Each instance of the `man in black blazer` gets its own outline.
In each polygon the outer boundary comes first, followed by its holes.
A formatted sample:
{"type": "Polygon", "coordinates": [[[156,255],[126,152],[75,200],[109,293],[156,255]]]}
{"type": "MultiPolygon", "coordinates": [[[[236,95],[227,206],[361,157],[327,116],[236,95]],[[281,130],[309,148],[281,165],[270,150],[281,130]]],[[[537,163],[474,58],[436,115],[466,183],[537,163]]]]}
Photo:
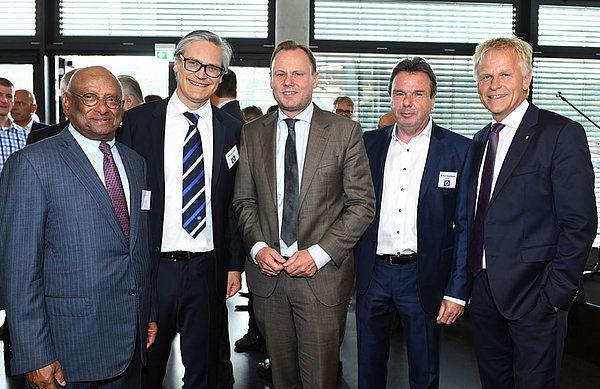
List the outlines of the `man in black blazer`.
{"type": "Polygon", "coordinates": [[[231,69],[227,73],[222,76],[222,80],[212,96],[210,97],[212,104],[213,104],[222,110],[228,113],[240,121],[245,122],[244,116],[241,110],[239,102],[236,98],[237,96],[237,80],[236,75],[231,69]]]}
{"type": "Polygon", "coordinates": [[[580,124],[557,114],[538,108],[526,100],[532,77],[532,50],[529,44],[517,38],[494,38],[477,45],[474,57],[474,72],[481,101],[492,114],[492,122],[475,135],[475,162],[469,190],[469,265],[473,278],[470,312],[481,380],[483,388],[515,388],[542,389],[557,388],[564,341],[566,335],[568,310],[582,291],[581,275],[596,233],[597,219],[594,191],[594,179],[589,149],[584,130],[580,124]]]}
{"type": "Polygon", "coordinates": [[[48,124],[37,122],[33,120],[33,117],[36,112],[37,108],[35,97],[32,93],[24,89],[14,91],[14,105],[11,111],[11,115],[15,123],[26,130],[28,134],[48,126],[48,124]]]}
{"type": "Polygon", "coordinates": [[[230,63],[232,51],[228,43],[210,31],[193,31],[183,38],[176,47],[174,70],[177,76],[177,89],[170,98],[145,104],[129,110],[123,118],[121,140],[145,157],[148,164],[149,187],[152,192],[150,216],[151,220],[151,244],[156,256],[160,256],[157,282],[160,331],[155,344],[149,351],[149,364],[143,375],[143,388],[161,388],[175,332],[180,332],[182,357],[185,368],[184,388],[216,388],[218,348],[223,326],[225,297],[235,294],[240,288],[244,257],[231,202],[238,157],[237,145],[240,137],[241,123],[210,104],[209,98],[219,84],[230,63]]]}

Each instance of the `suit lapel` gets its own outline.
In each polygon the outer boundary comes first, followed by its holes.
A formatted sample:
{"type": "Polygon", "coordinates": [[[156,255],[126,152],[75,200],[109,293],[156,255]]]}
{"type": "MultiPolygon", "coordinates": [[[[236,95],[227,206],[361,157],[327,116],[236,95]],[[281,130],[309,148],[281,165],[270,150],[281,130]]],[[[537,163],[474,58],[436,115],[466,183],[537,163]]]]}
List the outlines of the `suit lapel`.
{"type": "Polygon", "coordinates": [[[264,158],[264,167],[265,176],[269,186],[272,199],[275,206],[277,206],[277,192],[276,164],[275,160],[276,148],[277,112],[275,112],[265,119],[263,123],[264,128],[260,130],[259,136],[260,140],[259,150],[256,150],[257,153],[265,153],[264,158]]]}
{"type": "Polygon", "coordinates": [[[221,118],[219,109],[212,105],[211,105],[213,116],[213,126],[212,130],[213,138],[213,168],[211,182],[211,193],[213,194],[217,193],[216,188],[216,184],[217,184],[221,166],[221,158],[224,158],[227,150],[224,150],[225,130],[221,122],[221,118]]]}
{"type": "Polygon", "coordinates": [[[377,159],[374,161],[376,168],[375,174],[373,178],[374,182],[374,187],[377,199],[377,204],[380,204],[377,208],[377,217],[379,217],[381,205],[383,187],[383,183],[385,168],[385,163],[389,149],[391,141],[392,136],[392,132],[395,127],[394,125],[388,127],[383,131],[385,132],[383,142],[378,142],[378,147],[376,151],[376,155],[377,159]]]}
{"type": "Polygon", "coordinates": [[[537,123],[538,111],[537,107],[530,105],[527,110],[515,134],[501,168],[487,209],[492,206],[497,193],[501,191],[503,186],[510,176],[522,157],[529,143],[529,138],[536,133],[535,127],[537,123]]]}
{"type": "Polygon", "coordinates": [[[320,109],[315,105],[310,127],[308,140],[305,155],[301,183],[299,202],[299,210],[301,207],[304,199],[307,193],[317,168],[320,162],[327,143],[329,132],[329,123],[324,119],[320,109]]]}
{"type": "Polygon", "coordinates": [[[141,177],[135,171],[128,153],[124,148],[121,144],[118,144],[120,156],[125,168],[125,170],[129,184],[130,194],[130,202],[129,206],[130,210],[130,247],[133,248],[136,240],[141,207],[141,191],[144,186],[142,182],[140,182],[141,177]]]}
{"type": "Polygon", "coordinates": [[[152,114],[153,116],[149,130],[150,131],[149,142],[152,142],[153,156],[155,158],[154,169],[154,173],[158,180],[158,189],[159,193],[156,194],[157,198],[162,199],[162,203],[164,204],[164,143],[165,135],[166,115],[167,105],[170,98],[167,98],[158,103],[152,114]]]}
{"type": "Polygon", "coordinates": [[[444,151],[441,143],[443,136],[442,132],[437,125],[433,123],[430,139],[429,147],[421,183],[419,194],[419,204],[424,204],[423,198],[427,195],[428,189],[437,187],[435,180],[438,178],[439,166],[441,159],[441,155],[443,155],[444,151]]]}
{"type": "Polygon", "coordinates": [[[107,191],[101,180],[85,154],[68,130],[61,132],[58,136],[62,139],[61,148],[61,153],[59,153],[73,173],[79,180],[82,186],[98,204],[100,212],[117,236],[126,244],[126,240],[107,191]]]}

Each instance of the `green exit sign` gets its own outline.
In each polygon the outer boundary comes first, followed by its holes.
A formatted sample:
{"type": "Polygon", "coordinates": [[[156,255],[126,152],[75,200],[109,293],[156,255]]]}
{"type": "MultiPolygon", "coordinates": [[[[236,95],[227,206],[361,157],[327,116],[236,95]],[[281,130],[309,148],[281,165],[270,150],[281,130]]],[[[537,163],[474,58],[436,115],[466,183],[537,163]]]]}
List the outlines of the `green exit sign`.
{"type": "Polygon", "coordinates": [[[175,44],[155,44],[155,57],[160,60],[174,61],[175,44]]]}

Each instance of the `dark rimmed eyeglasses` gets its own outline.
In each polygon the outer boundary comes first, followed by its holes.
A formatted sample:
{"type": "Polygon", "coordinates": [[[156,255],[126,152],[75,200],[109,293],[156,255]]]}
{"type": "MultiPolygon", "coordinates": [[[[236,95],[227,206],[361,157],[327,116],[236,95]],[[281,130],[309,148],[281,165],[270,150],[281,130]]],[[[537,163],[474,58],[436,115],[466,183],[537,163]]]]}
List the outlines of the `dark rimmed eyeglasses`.
{"type": "Polygon", "coordinates": [[[225,72],[224,68],[214,65],[207,64],[203,64],[195,59],[190,58],[186,58],[179,54],[179,56],[183,62],[184,67],[187,71],[195,73],[199,71],[204,67],[205,74],[209,77],[213,78],[217,78],[221,76],[225,72]]]}
{"type": "MultiPolygon", "coordinates": [[[[91,107],[95,106],[98,103],[99,99],[98,95],[91,93],[80,94],[69,92],[69,93],[81,98],[84,105],[91,107]]],[[[120,98],[112,96],[106,96],[108,97],[103,97],[104,103],[107,107],[113,109],[117,109],[122,106],[123,102],[120,98]]]]}

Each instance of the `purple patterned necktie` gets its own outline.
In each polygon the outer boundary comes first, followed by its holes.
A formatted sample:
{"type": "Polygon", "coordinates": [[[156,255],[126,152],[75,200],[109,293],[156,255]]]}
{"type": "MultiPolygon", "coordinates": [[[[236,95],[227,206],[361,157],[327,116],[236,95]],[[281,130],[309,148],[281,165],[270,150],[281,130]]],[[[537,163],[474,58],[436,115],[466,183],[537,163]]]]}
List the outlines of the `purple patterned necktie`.
{"type": "Polygon", "coordinates": [[[490,132],[488,146],[480,183],[476,214],[474,222],[472,240],[471,238],[469,257],[469,268],[475,277],[482,269],[484,238],[484,220],[487,210],[490,198],[494,171],[495,161],[499,137],[499,133],[506,125],[499,123],[494,123],[490,132]]]}
{"type": "Polygon", "coordinates": [[[104,156],[103,163],[103,167],[106,187],[118,219],[127,241],[129,241],[129,237],[130,229],[128,209],[125,194],[118,170],[113,158],[110,147],[106,142],[101,142],[99,147],[104,156]]]}

